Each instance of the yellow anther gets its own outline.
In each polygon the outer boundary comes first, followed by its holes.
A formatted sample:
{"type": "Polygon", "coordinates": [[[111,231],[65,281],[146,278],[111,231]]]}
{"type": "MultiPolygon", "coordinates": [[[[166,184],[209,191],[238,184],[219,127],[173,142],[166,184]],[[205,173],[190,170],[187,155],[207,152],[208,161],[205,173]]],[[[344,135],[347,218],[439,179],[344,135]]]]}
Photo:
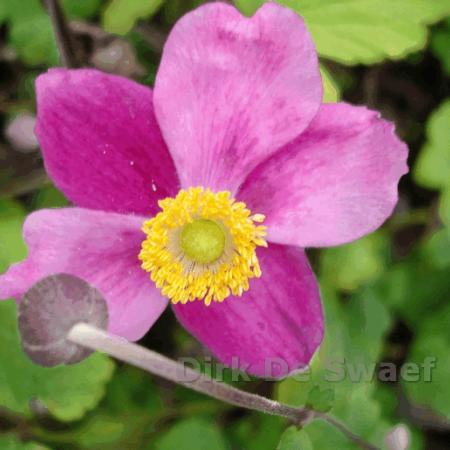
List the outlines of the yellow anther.
{"type": "Polygon", "coordinates": [[[227,190],[215,193],[208,189],[197,187],[180,191],[175,198],[166,198],[158,202],[161,212],[144,223],[143,230],[147,236],[143,242],[139,256],[144,270],[151,273],[151,278],[162,293],[174,303],[185,303],[198,299],[203,300],[207,306],[213,301],[221,302],[231,295],[239,296],[249,289],[249,279],[262,276],[256,252],[256,246],[266,247],[267,243],[264,238],[266,234],[266,226],[258,225],[266,218],[261,214],[252,214],[243,202],[236,202],[227,190]]]}

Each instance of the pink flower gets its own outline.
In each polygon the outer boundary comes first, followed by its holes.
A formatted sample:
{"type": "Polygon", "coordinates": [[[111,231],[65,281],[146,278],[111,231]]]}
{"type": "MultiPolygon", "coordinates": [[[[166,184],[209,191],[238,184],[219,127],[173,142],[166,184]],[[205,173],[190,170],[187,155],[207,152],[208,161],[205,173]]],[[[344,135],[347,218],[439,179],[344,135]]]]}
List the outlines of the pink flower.
{"type": "MultiPolygon", "coordinates": [[[[65,272],[82,277],[100,290],[108,302],[111,331],[134,341],[143,336],[162,313],[170,297],[175,303],[173,309],[181,323],[226,365],[238,361],[250,374],[263,375],[268,359],[284,360],[290,372],[307,365],[323,338],[323,318],[318,287],[303,248],[339,245],[356,239],[378,228],[391,213],[397,201],[397,183],[406,170],[407,147],[395,136],[393,126],[371,111],[343,103],[322,105],[322,86],[316,52],[302,19],[290,10],[272,3],[265,4],[252,18],[245,18],[227,4],[209,3],[186,15],[176,24],[167,41],[153,92],[135,82],[89,69],[75,70],[54,69],[37,79],[38,133],[47,171],[55,183],[77,207],[38,211],[29,216],[23,228],[30,256],[0,277],[0,298],[20,297],[33,283],[50,274],[65,272]],[[265,249],[263,218],[269,244],[265,249]],[[206,301],[188,301],[195,295],[206,301]],[[149,279],[148,270],[159,288],[149,279]]],[[[282,367],[271,373],[277,376],[286,375],[282,367]]]]}

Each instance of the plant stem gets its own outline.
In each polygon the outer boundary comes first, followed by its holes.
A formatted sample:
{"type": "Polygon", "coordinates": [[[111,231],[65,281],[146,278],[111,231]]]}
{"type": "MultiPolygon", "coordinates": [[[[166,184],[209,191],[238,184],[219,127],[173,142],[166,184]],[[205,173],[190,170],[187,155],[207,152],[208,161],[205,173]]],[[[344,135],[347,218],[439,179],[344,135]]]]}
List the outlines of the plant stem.
{"type": "Polygon", "coordinates": [[[315,418],[324,420],[325,421],[339,430],[343,434],[351,441],[355,444],[362,449],[367,450],[379,450],[377,447],[367,442],[352,432],[342,423],[333,417],[326,414],[325,413],[315,412],[314,415],[315,418]]]}
{"type": "Polygon", "coordinates": [[[226,384],[218,382],[210,377],[155,352],[87,324],[82,323],[76,325],[69,333],[68,339],[77,344],[95,350],[99,350],[111,356],[171,381],[236,406],[242,407],[288,418],[292,420],[299,425],[305,424],[312,418],[313,412],[307,409],[301,409],[288,406],[255,394],[246,392],[226,384]]]}
{"type": "Polygon", "coordinates": [[[328,415],[306,408],[297,408],[254,394],[236,388],[227,384],[218,382],[207,375],[201,373],[151,350],[130,342],[125,339],[84,323],[80,323],[74,326],[69,333],[68,340],[79,345],[86,347],[92,350],[97,350],[144,370],[148,372],[235,406],[241,407],[287,418],[292,421],[298,426],[304,426],[316,417],[328,422],[337,428],[359,447],[365,450],[377,450],[377,448],[366,442],[354,434],[341,423],[328,415]]]}
{"type": "Polygon", "coordinates": [[[77,66],[77,63],[68,25],[58,0],[44,0],[44,3],[51,20],[54,32],[55,38],[58,48],[62,65],[68,68],[73,68],[77,66]]]}

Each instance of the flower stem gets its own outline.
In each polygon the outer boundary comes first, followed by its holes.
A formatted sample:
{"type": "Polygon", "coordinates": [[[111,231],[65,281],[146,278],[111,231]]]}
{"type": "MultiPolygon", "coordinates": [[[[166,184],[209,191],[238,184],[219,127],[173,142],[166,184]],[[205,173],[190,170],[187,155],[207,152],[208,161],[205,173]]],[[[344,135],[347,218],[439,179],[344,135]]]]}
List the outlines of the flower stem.
{"type": "Polygon", "coordinates": [[[314,412],[314,418],[321,419],[338,429],[342,433],[351,441],[356,445],[362,449],[367,450],[377,450],[379,448],[367,442],[349,430],[344,424],[333,417],[321,412],[314,412]]]}
{"type": "Polygon", "coordinates": [[[90,349],[100,351],[127,363],[140,368],[148,372],[235,406],[241,407],[287,418],[292,421],[298,426],[304,426],[315,418],[324,420],[337,428],[353,442],[364,450],[378,450],[376,446],[371,445],[352,433],[346,426],[335,419],[327,415],[308,408],[297,408],[254,394],[236,388],[227,384],[218,382],[207,375],[201,373],[151,350],[130,342],[125,339],[84,323],[80,323],[74,326],[69,333],[67,340],[90,349]]]}
{"type": "Polygon", "coordinates": [[[58,0],[44,0],[44,4],[51,20],[55,37],[59,52],[62,65],[68,68],[73,68],[77,66],[77,63],[68,25],[58,0]]]}

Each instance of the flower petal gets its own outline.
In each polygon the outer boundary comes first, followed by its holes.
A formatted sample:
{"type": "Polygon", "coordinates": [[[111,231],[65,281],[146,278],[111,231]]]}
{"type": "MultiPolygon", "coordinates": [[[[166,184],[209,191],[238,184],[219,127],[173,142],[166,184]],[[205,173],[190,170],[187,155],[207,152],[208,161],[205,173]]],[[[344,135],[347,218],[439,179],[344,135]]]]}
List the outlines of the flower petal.
{"type": "Polygon", "coordinates": [[[71,70],[53,69],[37,79],[38,124],[36,130],[43,152],[46,168],[50,176],[71,201],[79,206],[123,213],[131,212],[144,215],[156,212],[158,199],[174,194],[177,189],[178,181],[174,166],[162,137],[153,112],[152,91],[148,88],[121,77],[106,74],[90,69],[71,70]]]}
{"type": "Polygon", "coordinates": [[[13,266],[4,274],[0,276],[0,299],[12,297],[19,299],[35,282],[51,274],[66,273],[78,276],[95,286],[104,296],[109,307],[109,330],[131,340],[137,340],[145,334],[166,307],[167,301],[140,267],[138,256],[143,235],[140,228],[144,219],[136,217],[77,208],[42,210],[30,215],[24,224],[24,237],[29,249],[29,257],[24,261],[13,266]]]}
{"type": "Polygon", "coordinates": [[[267,3],[251,18],[242,17],[236,9],[223,3],[209,3],[184,16],[174,27],[165,46],[155,85],[154,98],[157,119],[179,172],[183,187],[204,186],[217,191],[224,189],[234,191],[254,166],[301,133],[311,121],[320,106],[322,87],[316,53],[310,36],[301,18],[291,10],[274,3],[267,3]]]}
{"type": "Polygon", "coordinates": [[[324,105],[310,126],[300,137],[263,163],[252,172],[238,194],[238,198],[246,203],[250,209],[266,215],[265,223],[268,227],[268,241],[305,247],[338,245],[354,240],[378,228],[392,212],[398,198],[397,186],[401,176],[407,172],[407,147],[395,136],[393,124],[379,118],[378,114],[365,108],[341,103],[324,105]]]}
{"type": "Polygon", "coordinates": [[[324,328],[322,311],[318,287],[305,255],[301,249],[273,244],[258,253],[262,271],[262,277],[251,281],[250,290],[241,297],[229,297],[222,303],[214,303],[208,306],[198,300],[184,305],[178,304],[173,307],[181,323],[216,355],[219,360],[229,366],[236,367],[238,363],[240,368],[253,375],[277,378],[287,376],[291,371],[306,367],[322,340],[324,328]]]}

